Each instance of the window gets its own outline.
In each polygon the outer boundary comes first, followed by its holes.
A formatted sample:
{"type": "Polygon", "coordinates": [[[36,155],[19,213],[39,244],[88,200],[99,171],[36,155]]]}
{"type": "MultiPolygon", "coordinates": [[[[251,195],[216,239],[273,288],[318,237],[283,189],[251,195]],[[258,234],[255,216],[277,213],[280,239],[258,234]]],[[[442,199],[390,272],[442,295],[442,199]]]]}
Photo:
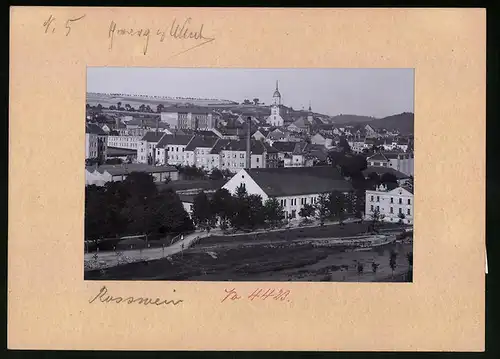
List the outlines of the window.
{"type": "Polygon", "coordinates": [[[381,211],[380,210],[379,206],[375,207],[377,208],[377,211],[381,211]]]}
{"type": "Polygon", "coordinates": [[[402,200],[403,199],[399,198],[399,204],[402,204],[402,200]]]}
{"type": "Polygon", "coordinates": [[[411,203],[411,199],[408,199],[407,202],[408,205],[412,204],[411,203]]]}
{"type": "Polygon", "coordinates": [[[287,204],[287,202],[285,198],[284,200],[284,206],[288,205],[287,204]]]}
{"type": "Polygon", "coordinates": [[[393,198],[391,197],[390,202],[392,205],[393,201],[393,198]]]}
{"type": "Polygon", "coordinates": [[[236,158],[236,154],[234,154],[233,158],[236,158]]]}
{"type": "Polygon", "coordinates": [[[393,207],[390,207],[390,212],[392,215],[393,211],[393,207]]]}
{"type": "Polygon", "coordinates": [[[259,162],[259,158],[257,156],[256,161],[258,164],[259,162]]]}
{"type": "Polygon", "coordinates": [[[371,198],[371,202],[375,201],[374,200],[374,196],[372,194],[371,198]]]}
{"type": "Polygon", "coordinates": [[[402,212],[402,208],[399,208],[399,214],[400,214],[404,213],[402,212]]]}
{"type": "Polygon", "coordinates": [[[411,215],[411,210],[409,209],[407,209],[407,215],[411,215]]]}
{"type": "Polygon", "coordinates": [[[377,196],[377,202],[380,202],[380,198],[381,197],[377,196]]]}
{"type": "Polygon", "coordinates": [[[372,205],[371,204],[370,209],[373,213],[374,209],[374,206],[372,205]]]}
{"type": "Polygon", "coordinates": [[[177,148],[176,146],[176,152],[180,151],[179,150],[178,146],[177,148]]]}
{"type": "Polygon", "coordinates": [[[240,155],[240,158],[244,158],[244,154],[242,152],[240,155]]]}

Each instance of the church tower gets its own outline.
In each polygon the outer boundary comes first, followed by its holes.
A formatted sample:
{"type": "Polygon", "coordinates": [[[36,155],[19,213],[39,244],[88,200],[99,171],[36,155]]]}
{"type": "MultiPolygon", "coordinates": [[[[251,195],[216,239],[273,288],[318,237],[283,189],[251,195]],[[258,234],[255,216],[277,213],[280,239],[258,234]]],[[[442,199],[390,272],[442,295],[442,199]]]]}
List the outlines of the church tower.
{"type": "Polygon", "coordinates": [[[307,121],[311,124],[313,123],[313,113],[311,107],[311,102],[309,102],[309,106],[308,111],[307,121]]]}
{"type": "Polygon", "coordinates": [[[281,95],[278,88],[278,81],[276,81],[276,87],[275,91],[273,95],[273,106],[280,106],[281,104],[281,95]]]}
{"type": "Polygon", "coordinates": [[[278,88],[278,81],[276,81],[276,87],[275,91],[273,95],[273,99],[271,107],[271,114],[268,119],[267,122],[273,126],[283,126],[284,122],[282,117],[281,116],[280,112],[281,100],[281,95],[278,88]]]}

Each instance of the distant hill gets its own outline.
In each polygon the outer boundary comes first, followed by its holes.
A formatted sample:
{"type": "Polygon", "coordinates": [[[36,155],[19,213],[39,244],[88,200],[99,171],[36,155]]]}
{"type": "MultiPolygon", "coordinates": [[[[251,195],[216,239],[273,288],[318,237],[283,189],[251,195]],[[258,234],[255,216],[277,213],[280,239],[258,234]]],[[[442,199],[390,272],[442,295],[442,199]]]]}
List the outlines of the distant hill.
{"type": "Polygon", "coordinates": [[[366,116],[355,115],[345,114],[340,114],[342,115],[333,116],[330,118],[332,123],[335,124],[352,124],[370,122],[376,119],[374,117],[366,116]]]}
{"type": "Polygon", "coordinates": [[[378,119],[375,119],[369,122],[373,128],[383,128],[389,130],[398,130],[402,134],[414,134],[414,114],[412,113],[404,112],[404,113],[393,115],[378,119]]]}

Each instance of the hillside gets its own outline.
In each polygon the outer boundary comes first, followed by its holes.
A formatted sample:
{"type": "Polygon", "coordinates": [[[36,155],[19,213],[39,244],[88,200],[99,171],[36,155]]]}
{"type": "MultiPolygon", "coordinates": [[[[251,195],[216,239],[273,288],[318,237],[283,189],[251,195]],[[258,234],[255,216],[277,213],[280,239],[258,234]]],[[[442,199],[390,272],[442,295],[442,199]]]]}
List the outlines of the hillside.
{"type": "Polygon", "coordinates": [[[370,122],[375,119],[374,117],[364,116],[345,114],[340,114],[342,115],[332,116],[330,121],[334,124],[352,124],[370,122]]]}
{"type": "Polygon", "coordinates": [[[383,128],[389,130],[397,130],[403,134],[414,134],[414,114],[406,112],[404,113],[398,114],[378,119],[375,119],[369,122],[373,128],[383,128]]]}

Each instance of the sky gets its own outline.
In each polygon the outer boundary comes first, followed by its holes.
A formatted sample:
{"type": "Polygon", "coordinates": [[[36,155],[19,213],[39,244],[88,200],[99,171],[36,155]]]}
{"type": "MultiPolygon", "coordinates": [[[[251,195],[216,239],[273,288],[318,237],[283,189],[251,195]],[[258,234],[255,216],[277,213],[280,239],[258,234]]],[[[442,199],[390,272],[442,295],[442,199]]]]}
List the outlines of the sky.
{"type": "Polygon", "coordinates": [[[257,98],[266,104],[270,104],[278,80],[283,104],[297,109],[308,108],[310,102],[314,112],[332,116],[340,114],[348,114],[383,117],[404,112],[414,112],[414,69],[254,69],[216,68],[150,68],[128,67],[89,67],[87,71],[87,92],[136,94],[181,97],[226,99],[241,103],[245,99],[253,100],[257,98]]]}

